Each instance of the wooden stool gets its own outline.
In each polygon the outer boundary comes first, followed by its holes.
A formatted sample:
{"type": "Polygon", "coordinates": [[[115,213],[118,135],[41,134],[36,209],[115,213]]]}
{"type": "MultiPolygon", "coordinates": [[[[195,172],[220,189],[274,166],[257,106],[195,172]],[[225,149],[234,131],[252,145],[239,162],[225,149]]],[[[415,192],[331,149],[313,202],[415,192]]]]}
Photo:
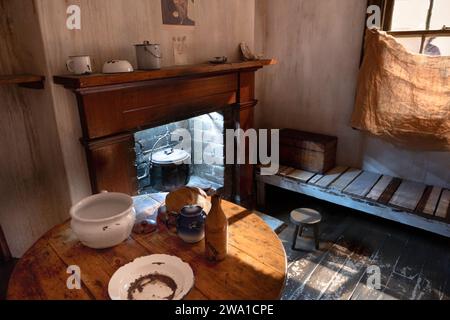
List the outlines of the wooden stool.
{"type": "Polygon", "coordinates": [[[319,226],[322,219],[321,215],[318,211],[311,209],[305,208],[301,208],[295,210],[291,212],[290,220],[296,227],[293,238],[292,250],[296,250],[297,237],[301,237],[303,233],[304,228],[312,226],[314,229],[314,234],[316,249],[318,250],[320,249],[319,230],[319,226]]]}

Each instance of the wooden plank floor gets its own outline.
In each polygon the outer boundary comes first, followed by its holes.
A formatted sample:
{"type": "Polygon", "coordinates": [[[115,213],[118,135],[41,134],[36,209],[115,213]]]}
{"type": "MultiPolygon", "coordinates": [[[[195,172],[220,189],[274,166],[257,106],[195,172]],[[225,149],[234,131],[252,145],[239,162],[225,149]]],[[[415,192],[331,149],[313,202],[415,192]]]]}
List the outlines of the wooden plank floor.
{"type": "Polygon", "coordinates": [[[288,256],[288,277],[283,299],[290,300],[450,300],[450,240],[371,216],[358,214],[351,210],[329,203],[270,186],[267,191],[267,206],[261,210],[287,222],[290,226],[280,234],[288,256]],[[321,241],[320,250],[315,250],[312,230],[306,230],[304,236],[296,241],[300,250],[292,251],[291,246],[294,226],[289,223],[289,214],[291,210],[300,207],[310,207],[320,211],[323,216],[320,235],[321,241]],[[374,266],[380,269],[381,287],[377,290],[369,286],[369,268],[374,266]]]}
{"type": "MultiPolygon", "coordinates": [[[[314,174],[284,166],[282,166],[277,176],[261,176],[257,174],[258,188],[262,187],[266,184],[272,185],[293,191],[358,210],[445,236],[450,238],[450,215],[449,211],[450,195],[450,190],[392,177],[384,176],[369,172],[343,166],[336,167],[325,174],[314,174]]],[[[265,199],[259,199],[257,203],[262,204],[265,199]]],[[[264,195],[264,192],[258,192],[259,195],[264,195]]]]}

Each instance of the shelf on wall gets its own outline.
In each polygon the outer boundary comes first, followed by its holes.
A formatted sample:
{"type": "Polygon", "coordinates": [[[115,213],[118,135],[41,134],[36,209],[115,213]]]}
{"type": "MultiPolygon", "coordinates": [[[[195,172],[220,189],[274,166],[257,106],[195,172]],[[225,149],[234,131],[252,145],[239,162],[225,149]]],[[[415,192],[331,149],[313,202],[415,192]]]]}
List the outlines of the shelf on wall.
{"type": "Polygon", "coordinates": [[[25,74],[21,75],[0,75],[0,85],[18,85],[21,87],[36,89],[42,89],[44,88],[44,84],[45,78],[44,76],[28,74],[25,74]]]}
{"type": "Polygon", "coordinates": [[[107,74],[75,75],[66,75],[54,76],[54,82],[64,86],[69,89],[84,89],[102,86],[115,85],[121,85],[125,84],[145,81],[184,77],[193,77],[201,75],[216,74],[223,74],[255,69],[256,70],[268,65],[273,65],[277,63],[275,59],[265,59],[256,61],[236,62],[221,64],[213,64],[209,63],[193,65],[166,67],[158,70],[144,71],[137,71],[129,73],[107,74]]]}

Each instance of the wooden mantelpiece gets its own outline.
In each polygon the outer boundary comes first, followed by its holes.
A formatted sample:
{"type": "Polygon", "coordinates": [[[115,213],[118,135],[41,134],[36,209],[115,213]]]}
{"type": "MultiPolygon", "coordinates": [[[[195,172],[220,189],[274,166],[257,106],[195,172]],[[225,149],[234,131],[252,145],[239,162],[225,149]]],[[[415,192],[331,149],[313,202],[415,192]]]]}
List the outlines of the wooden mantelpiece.
{"type": "Polygon", "coordinates": [[[54,83],[62,85],[69,89],[81,89],[101,86],[122,84],[153,80],[183,77],[203,76],[208,75],[229,73],[238,72],[251,69],[258,69],[270,65],[276,64],[276,60],[272,59],[265,59],[256,61],[238,62],[222,64],[202,64],[183,66],[175,66],[163,68],[159,70],[145,71],[136,71],[131,73],[113,74],[95,74],[82,76],[70,75],[54,76],[54,83]]]}
{"type": "MultiPolygon", "coordinates": [[[[216,111],[223,111],[226,115],[226,128],[235,129],[239,127],[245,130],[253,128],[254,108],[257,103],[255,96],[255,72],[265,66],[275,64],[275,59],[224,64],[220,65],[205,64],[177,67],[170,67],[153,71],[137,71],[132,73],[107,75],[99,74],[84,76],[55,76],[53,81],[73,91],[77,99],[83,135],[82,140],[86,150],[93,194],[103,190],[122,192],[133,195],[137,194],[137,185],[134,146],[134,133],[146,129],[216,111]]],[[[230,185],[234,186],[229,194],[245,201],[253,197],[253,165],[244,165],[225,169],[232,171],[230,185]]]]}

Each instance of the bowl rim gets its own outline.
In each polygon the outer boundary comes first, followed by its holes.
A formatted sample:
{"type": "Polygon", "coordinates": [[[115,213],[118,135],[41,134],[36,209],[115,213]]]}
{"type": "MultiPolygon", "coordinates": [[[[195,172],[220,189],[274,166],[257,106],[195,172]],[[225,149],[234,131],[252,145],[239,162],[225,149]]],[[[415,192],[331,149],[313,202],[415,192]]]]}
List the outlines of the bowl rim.
{"type": "Polygon", "coordinates": [[[88,197],[83,199],[73,206],[71,207],[70,211],[70,215],[74,220],[82,222],[91,223],[107,222],[120,218],[129,214],[131,209],[133,209],[134,205],[132,197],[128,195],[123,193],[107,192],[101,192],[101,193],[94,195],[88,197]],[[108,197],[113,197],[117,198],[118,197],[122,199],[127,201],[128,206],[126,210],[113,216],[107,218],[97,219],[89,219],[80,217],[77,213],[79,209],[88,204],[99,199],[108,197]]]}

